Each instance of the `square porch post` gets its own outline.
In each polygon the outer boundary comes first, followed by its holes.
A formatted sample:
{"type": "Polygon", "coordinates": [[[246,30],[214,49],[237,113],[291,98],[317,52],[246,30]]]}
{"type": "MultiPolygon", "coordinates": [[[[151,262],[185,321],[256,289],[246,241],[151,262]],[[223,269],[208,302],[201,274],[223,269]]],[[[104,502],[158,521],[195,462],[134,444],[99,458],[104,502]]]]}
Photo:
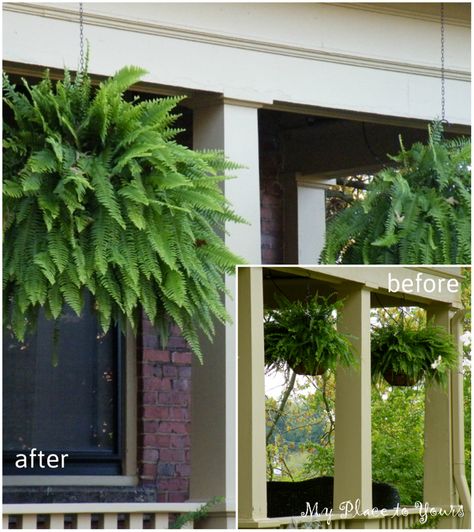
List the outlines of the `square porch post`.
{"type": "MultiPolygon", "coordinates": [[[[345,298],[344,307],[338,322],[338,330],[349,335],[359,362],[359,368],[338,368],[336,373],[335,446],[334,513],[339,513],[341,504],[355,504],[359,500],[361,510],[372,509],[371,423],[371,372],[370,349],[370,291],[363,285],[338,295],[345,298]]],[[[354,525],[368,527],[371,523],[367,521],[363,524],[354,521],[354,525]]]]}
{"type": "MultiPolygon", "coordinates": [[[[451,383],[449,378],[446,390],[434,383],[426,387],[425,406],[425,432],[424,455],[424,501],[431,506],[447,506],[457,504],[457,498],[454,486],[453,465],[451,399],[451,383]]],[[[433,319],[435,324],[441,326],[450,332],[450,307],[446,305],[433,305],[428,306],[427,315],[428,320],[433,319]]],[[[439,524],[439,528],[455,528],[455,519],[448,517],[442,519],[439,524]]]]}
{"type": "Polygon", "coordinates": [[[464,516],[462,520],[462,528],[467,529],[471,529],[471,496],[467,482],[465,470],[465,452],[464,429],[464,389],[463,382],[464,378],[463,373],[463,344],[461,338],[463,331],[463,313],[459,312],[451,322],[451,332],[459,354],[457,369],[453,371],[451,376],[452,398],[452,420],[453,442],[453,463],[455,488],[459,495],[460,502],[463,506],[464,516]]]}
{"type": "Polygon", "coordinates": [[[245,267],[238,270],[238,365],[239,385],[238,402],[239,418],[238,439],[239,457],[238,480],[239,526],[243,528],[254,528],[267,517],[266,484],[265,402],[264,363],[263,292],[262,268],[251,268],[245,267]]]}
{"type": "MultiPolygon", "coordinates": [[[[198,501],[206,501],[217,496],[223,496],[226,502],[213,510],[201,525],[207,528],[225,528],[235,526],[236,496],[236,452],[235,443],[236,409],[235,399],[236,394],[235,314],[235,276],[226,276],[226,287],[230,295],[225,298],[226,309],[235,324],[217,325],[215,339],[211,342],[203,340],[204,365],[200,364],[194,357],[192,371],[192,393],[191,468],[190,499],[198,501]]],[[[258,143],[258,105],[250,103],[229,100],[221,96],[195,98],[191,105],[193,109],[193,149],[221,149],[229,159],[244,167],[230,173],[236,177],[222,183],[225,196],[231,203],[237,213],[250,223],[246,224],[227,223],[223,237],[230,249],[249,263],[261,263],[259,158],[258,143]]]]}

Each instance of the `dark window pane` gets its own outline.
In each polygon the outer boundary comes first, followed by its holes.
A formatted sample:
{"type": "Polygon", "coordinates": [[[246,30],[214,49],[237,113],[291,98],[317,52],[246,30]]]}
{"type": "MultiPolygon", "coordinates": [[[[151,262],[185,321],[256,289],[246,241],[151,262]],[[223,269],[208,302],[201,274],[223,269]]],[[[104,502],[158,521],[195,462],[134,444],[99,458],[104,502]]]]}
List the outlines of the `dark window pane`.
{"type": "Polygon", "coordinates": [[[117,361],[115,332],[110,332],[105,336],[101,334],[96,320],[90,311],[78,318],[71,309],[65,309],[59,321],[59,339],[54,346],[54,324],[41,315],[38,321],[36,332],[28,337],[24,344],[15,341],[9,331],[4,331],[3,352],[4,390],[4,404],[3,443],[5,451],[22,451],[34,447],[43,451],[58,451],[76,453],[84,458],[84,454],[109,455],[117,453],[117,361]],[[54,362],[57,351],[57,364],[54,362]]]}

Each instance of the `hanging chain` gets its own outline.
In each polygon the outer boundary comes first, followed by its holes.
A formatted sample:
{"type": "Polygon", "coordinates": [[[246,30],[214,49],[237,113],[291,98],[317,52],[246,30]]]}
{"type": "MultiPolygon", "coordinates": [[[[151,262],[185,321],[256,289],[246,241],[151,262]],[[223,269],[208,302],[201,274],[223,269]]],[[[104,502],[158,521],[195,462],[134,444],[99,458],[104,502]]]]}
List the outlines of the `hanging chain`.
{"type": "Polygon", "coordinates": [[[79,71],[80,73],[84,73],[84,38],[83,15],[83,4],[81,1],[79,4],[79,15],[80,37],[80,52],[79,67],[79,71]]]}
{"type": "Polygon", "coordinates": [[[441,120],[444,124],[446,122],[445,103],[446,105],[445,88],[445,8],[444,3],[441,3],[440,11],[441,25],[441,120]]]}

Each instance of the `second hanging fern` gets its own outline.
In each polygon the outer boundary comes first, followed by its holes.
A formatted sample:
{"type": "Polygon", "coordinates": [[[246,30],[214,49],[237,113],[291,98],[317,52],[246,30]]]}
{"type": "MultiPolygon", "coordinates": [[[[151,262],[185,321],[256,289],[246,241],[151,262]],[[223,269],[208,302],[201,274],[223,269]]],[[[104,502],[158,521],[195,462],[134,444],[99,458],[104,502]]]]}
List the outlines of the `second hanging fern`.
{"type": "Polygon", "coordinates": [[[471,187],[470,180],[470,141],[466,139],[444,140],[440,123],[429,128],[429,140],[426,144],[416,143],[407,151],[401,142],[401,151],[397,156],[391,157],[395,164],[384,169],[374,176],[363,199],[356,201],[329,221],[326,238],[326,244],[321,257],[321,263],[369,264],[470,264],[471,187]]]}

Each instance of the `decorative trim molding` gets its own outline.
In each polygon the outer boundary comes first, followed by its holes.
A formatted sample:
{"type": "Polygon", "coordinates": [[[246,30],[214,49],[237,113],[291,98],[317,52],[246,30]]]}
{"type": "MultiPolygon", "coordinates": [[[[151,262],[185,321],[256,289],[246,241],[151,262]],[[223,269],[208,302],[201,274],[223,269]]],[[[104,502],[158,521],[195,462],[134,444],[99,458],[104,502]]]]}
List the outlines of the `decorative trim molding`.
{"type": "Polygon", "coordinates": [[[114,476],[86,475],[82,476],[78,475],[12,475],[3,477],[3,485],[6,486],[134,486],[138,485],[138,476],[114,476]]]}
{"type": "MultiPolygon", "coordinates": [[[[412,10],[407,11],[402,5],[389,2],[387,3],[368,3],[362,2],[346,3],[342,2],[340,3],[328,3],[328,5],[360,10],[375,13],[387,15],[396,16],[428,22],[440,23],[440,16],[422,11],[412,10]]],[[[470,28],[470,17],[466,20],[448,15],[445,18],[445,23],[449,25],[470,28]]]]}
{"type": "MultiPolygon", "coordinates": [[[[175,26],[169,26],[156,23],[84,12],[84,23],[88,25],[146,34],[201,43],[247,50],[255,52],[266,53],[315,61],[320,61],[351,66],[433,77],[440,77],[441,73],[440,68],[429,65],[379,59],[331,51],[321,50],[279,43],[275,43],[229,35],[220,34],[175,26]]],[[[5,11],[77,23],[78,16],[75,11],[54,6],[26,3],[6,3],[2,5],[5,11]]],[[[455,69],[446,69],[445,73],[446,79],[469,82],[471,78],[470,71],[455,69]]],[[[335,4],[344,7],[358,8],[356,4],[335,4]]],[[[378,5],[376,9],[381,12],[385,9],[378,5]]],[[[398,10],[391,9],[400,15],[398,10]]]]}
{"type": "Polygon", "coordinates": [[[336,184],[336,179],[333,177],[329,178],[325,175],[318,174],[304,175],[298,175],[298,173],[295,177],[297,187],[308,188],[321,189],[325,190],[336,184]]]}
{"type": "Polygon", "coordinates": [[[218,104],[224,104],[243,107],[260,109],[265,105],[271,105],[273,101],[262,102],[250,100],[245,100],[229,97],[222,94],[215,93],[213,94],[200,94],[192,96],[183,104],[192,109],[197,109],[214,106],[218,104]]]}

